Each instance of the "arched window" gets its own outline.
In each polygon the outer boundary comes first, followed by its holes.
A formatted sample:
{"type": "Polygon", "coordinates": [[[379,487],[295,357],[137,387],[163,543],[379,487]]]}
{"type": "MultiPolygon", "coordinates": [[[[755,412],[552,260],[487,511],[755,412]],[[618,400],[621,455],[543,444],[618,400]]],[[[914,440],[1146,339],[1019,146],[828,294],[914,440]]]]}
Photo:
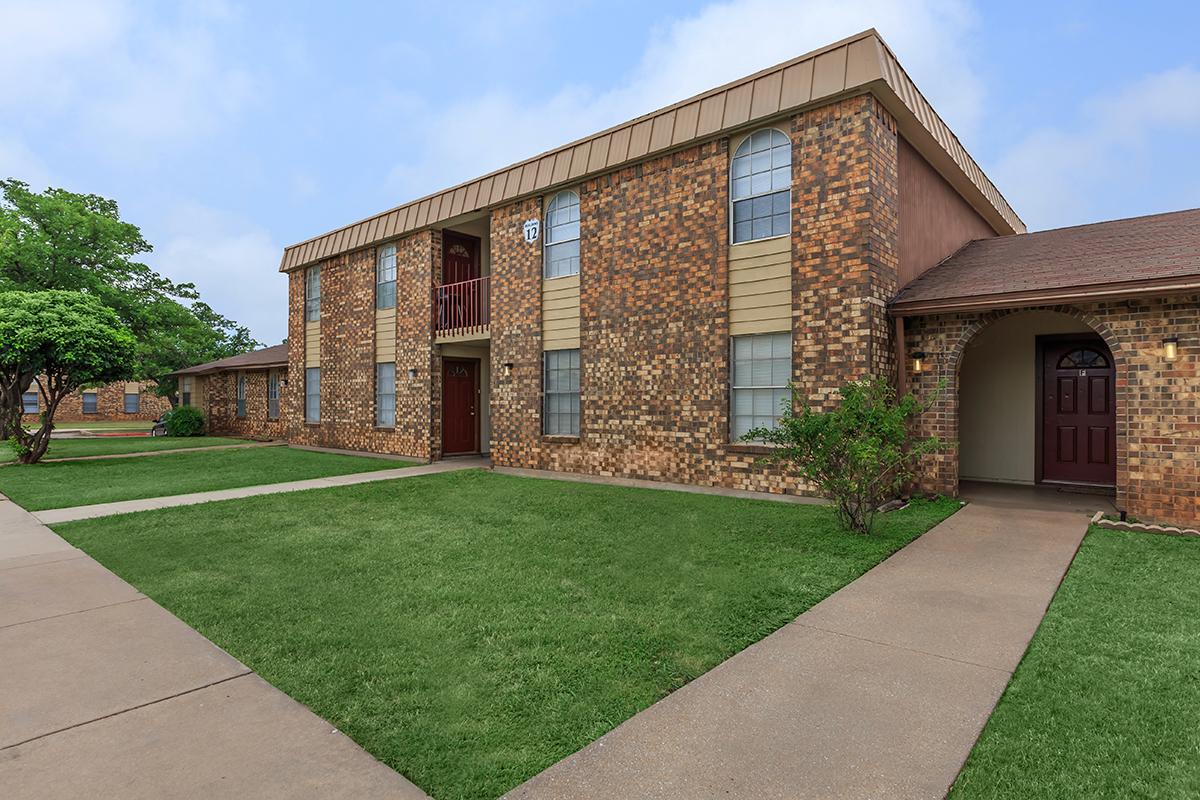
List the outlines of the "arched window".
{"type": "Polygon", "coordinates": [[[546,208],[544,262],[544,278],[554,278],[579,274],[580,236],[580,204],[578,195],[575,191],[567,190],[558,193],[550,201],[546,208]]]}
{"type": "Polygon", "coordinates": [[[1058,369],[1084,369],[1089,368],[1096,369],[1108,367],[1108,359],[1101,353],[1091,349],[1085,348],[1069,352],[1061,358],[1058,365],[1058,369]]]}
{"type": "Polygon", "coordinates": [[[732,243],[739,243],[789,234],[790,227],[791,143],[786,135],[775,129],[768,128],[755,131],[738,146],[733,157],[731,167],[732,243]]]}

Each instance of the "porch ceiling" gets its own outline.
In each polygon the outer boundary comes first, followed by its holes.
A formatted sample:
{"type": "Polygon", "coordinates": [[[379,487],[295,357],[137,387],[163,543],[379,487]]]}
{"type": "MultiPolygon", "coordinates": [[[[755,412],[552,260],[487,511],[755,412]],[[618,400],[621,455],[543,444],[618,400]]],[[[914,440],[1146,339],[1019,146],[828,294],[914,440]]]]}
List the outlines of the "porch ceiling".
{"type": "Polygon", "coordinates": [[[1196,209],[1032,233],[974,240],[903,288],[889,306],[893,315],[1024,306],[1200,291],[1200,209],[1196,209]]]}

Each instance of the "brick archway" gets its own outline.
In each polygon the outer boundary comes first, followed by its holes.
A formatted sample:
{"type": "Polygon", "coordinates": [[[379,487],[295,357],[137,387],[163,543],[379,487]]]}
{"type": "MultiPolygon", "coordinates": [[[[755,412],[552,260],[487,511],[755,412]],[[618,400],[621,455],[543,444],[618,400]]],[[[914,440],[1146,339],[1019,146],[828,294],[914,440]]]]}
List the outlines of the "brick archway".
{"type": "Polygon", "coordinates": [[[1120,506],[1127,484],[1128,383],[1127,378],[1128,361],[1121,340],[1105,321],[1072,305],[1057,305],[1032,308],[1001,309],[977,313],[958,313],[912,318],[906,338],[908,349],[924,351],[930,369],[911,378],[910,384],[921,397],[938,397],[918,427],[923,435],[934,435],[951,444],[941,452],[928,457],[923,466],[921,484],[922,490],[951,495],[958,494],[960,458],[960,374],[966,348],[978,335],[999,320],[1014,314],[1033,311],[1059,313],[1081,322],[1102,338],[1112,354],[1116,373],[1115,382],[1116,428],[1115,434],[1117,499],[1120,506]]]}

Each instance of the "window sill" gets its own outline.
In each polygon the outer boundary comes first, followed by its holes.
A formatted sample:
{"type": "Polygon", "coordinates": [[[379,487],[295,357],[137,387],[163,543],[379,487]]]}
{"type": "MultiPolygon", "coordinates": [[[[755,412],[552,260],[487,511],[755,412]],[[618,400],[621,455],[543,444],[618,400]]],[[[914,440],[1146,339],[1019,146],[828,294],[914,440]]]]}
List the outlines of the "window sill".
{"type": "Polygon", "coordinates": [[[549,443],[578,444],[581,438],[577,435],[573,436],[567,435],[542,435],[542,442],[549,443]]]}
{"type": "Polygon", "coordinates": [[[779,446],[775,445],[742,443],[731,443],[726,446],[726,452],[762,455],[768,455],[778,450],[779,446]]]}
{"type": "Polygon", "coordinates": [[[374,425],[373,430],[381,432],[395,432],[396,428],[395,426],[388,426],[374,425]]]}

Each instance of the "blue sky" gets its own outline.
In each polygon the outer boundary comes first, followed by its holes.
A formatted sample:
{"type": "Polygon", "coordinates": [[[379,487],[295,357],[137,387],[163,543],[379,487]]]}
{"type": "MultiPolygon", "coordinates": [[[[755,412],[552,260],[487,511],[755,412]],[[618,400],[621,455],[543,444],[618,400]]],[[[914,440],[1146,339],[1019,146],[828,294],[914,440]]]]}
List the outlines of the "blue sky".
{"type": "Polygon", "coordinates": [[[285,281],[276,271],[282,247],[797,55],[870,26],[878,28],[917,83],[1032,230],[1200,206],[1200,49],[1194,45],[1200,10],[1195,4],[1047,2],[736,0],[714,3],[600,1],[476,3],[135,2],[128,0],[0,2],[0,175],[113,197],[156,247],[146,260],[174,279],[194,281],[217,310],[245,323],[268,345],[286,336],[285,281]]]}

